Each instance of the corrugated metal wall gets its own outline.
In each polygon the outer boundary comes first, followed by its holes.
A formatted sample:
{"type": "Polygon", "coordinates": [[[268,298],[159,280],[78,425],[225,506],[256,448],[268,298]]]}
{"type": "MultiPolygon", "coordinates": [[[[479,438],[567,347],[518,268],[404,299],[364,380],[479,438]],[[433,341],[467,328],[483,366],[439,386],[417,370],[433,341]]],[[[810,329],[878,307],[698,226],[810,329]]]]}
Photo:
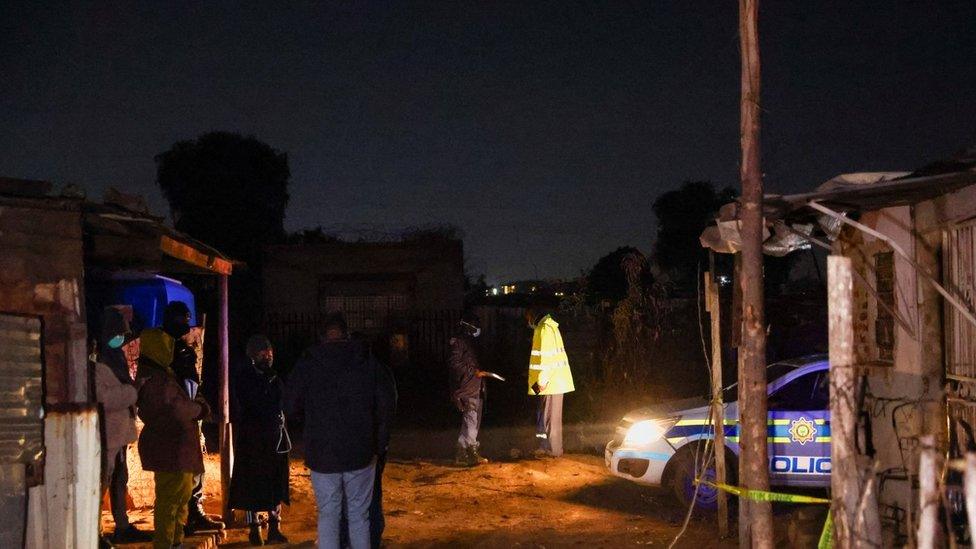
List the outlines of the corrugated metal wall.
{"type": "Polygon", "coordinates": [[[41,347],[41,321],[35,317],[0,314],[0,371],[0,462],[16,462],[34,465],[41,459],[43,452],[42,382],[43,378],[41,347]]]}
{"type": "Polygon", "coordinates": [[[42,382],[41,323],[39,318],[0,314],[0,399],[0,511],[0,547],[17,547],[23,544],[27,491],[27,469],[36,467],[43,454],[42,382]]]}

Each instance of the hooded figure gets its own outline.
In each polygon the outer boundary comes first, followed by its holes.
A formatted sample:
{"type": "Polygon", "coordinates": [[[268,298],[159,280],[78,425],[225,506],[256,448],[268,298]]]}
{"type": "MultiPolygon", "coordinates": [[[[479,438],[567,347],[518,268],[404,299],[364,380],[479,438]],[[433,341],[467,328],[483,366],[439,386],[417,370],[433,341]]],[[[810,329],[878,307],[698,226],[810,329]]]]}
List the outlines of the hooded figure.
{"type": "Polygon", "coordinates": [[[539,442],[539,448],[535,454],[542,456],[559,457],[563,454],[562,428],[563,394],[575,391],[570,365],[558,324],[549,313],[530,309],[525,312],[529,328],[533,330],[533,340],[529,363],[528,382],[528,394],[538,397],[536,436],[539,442]]]}
{"type": "Polygon", "coordinates": [[[273,348],[268,338],[262,335],[254,335],[247,342],[246,355],[232,376],[232,404],[231,415],[234,437],[234,466],[228,504],[231,508],[246,511],[252,545],[263,545],[257,512],[268,512],[269,518],[268,542],[287,543],[287,538],[280,532],[280,503],[289,503],[289,453],[291,446],[282,407],[282,382],[273,366],[274,358],[273,348]]]}
{"type": "MultiPolygon", "coordinates": [[[[191,311],[183,301],[171,301],[164,310],[162,331],[169,335],[173,340],[172,360],[170,366],[176,377],[184,386],[189,397],[194,399],[198,396],[201,380],[197,367],[197,355],[184,338],[191,330],[191,311]]],[[[188,503],[188,517],[185,529],[188,536],[198,531],[215,531],[223,529],[225,524],[206,515],[203,508],[203,474],[196,474],[193,479],[194,484],[188,503]]],[[[198,435],[201,445],[205,442],[201,430],[198,435]]]]}
{"type": "Polygon", "coordinates": [[[154,518],[155,522],[154,545],[155,549],[165,549],[182,543],[188,512],[188,503],[194,484],[194,475],[202,475],[204,469],[198,421],[208,416],[210,409],[204,400],[190,397],[184,384],[178,379],[171,366],[176,344],[173,337],[161,329],[150,329],[141,334],[141,350],[137,378],[142,384],[139,390],[138,413],[144,424],[139,440],[138,447],[143,469],[154,472],[155,488],[154,518]]]}
{"type": "Polygon", "coordinates": [[[450,339],[451,353],[449,360],[451,399],[462,416],[462,423],[456,446],[455,464],[463,466],[467,466],[483,464],[489,461],[480,455],[478,438],[485,400],[485,387],[484,378],[486,374],[480,368],[474,341],[480,334],[480,319],[471,313],[465,313],[459,323],[457,334],[450,339]]]}
{"type": "Polygon", "coordinates": [[[112,537],[114,542],[145,542],[151,539],[150,535],[139,530],[130,524],[127,515],[127,491],[128,475],[126,454],[128,445],[136,441],[135,419],[136,415],[137,390],[129,373],[128,365],[122,346],[133,338],[128,325],[120,311],[112,306],[103,309],[101,330],[98,341],[97,361],[94,365],[95,395],[100,406],[103,441],[103,468],[102,489],[109,491],[112,513],[115,525],[115,531],[112,537]]]}

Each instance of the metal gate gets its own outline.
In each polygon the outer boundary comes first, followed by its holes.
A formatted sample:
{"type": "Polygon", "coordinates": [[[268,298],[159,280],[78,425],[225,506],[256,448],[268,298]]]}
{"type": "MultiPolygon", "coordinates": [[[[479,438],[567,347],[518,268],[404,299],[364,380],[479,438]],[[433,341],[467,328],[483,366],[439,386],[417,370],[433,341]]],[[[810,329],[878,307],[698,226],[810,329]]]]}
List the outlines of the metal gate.
{"type": "MultiPolygon", "coordinates": [[[[945,230],[943,234],[943,281],[948,290],[954,293],[972,308],[976,308],[976,276],[976,222],[971,222],[945,230]]],[[[969,323],[956,307],[946,305],[945,310],[945,357],[947,378],[957,384],[960,389],[959,393],[976,401],[976,327],[969,323]]],[[[966,421],[971,426],[976,427],[976,407],[957,402],[950,401],[949,406],[950,417],[966,421]]]]}

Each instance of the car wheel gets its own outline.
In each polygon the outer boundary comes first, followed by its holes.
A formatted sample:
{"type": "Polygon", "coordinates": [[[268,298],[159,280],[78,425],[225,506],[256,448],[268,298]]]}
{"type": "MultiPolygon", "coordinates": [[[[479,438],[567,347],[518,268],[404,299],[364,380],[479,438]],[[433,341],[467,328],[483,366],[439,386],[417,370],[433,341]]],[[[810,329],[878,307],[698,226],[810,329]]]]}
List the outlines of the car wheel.
{"type": "MultiPolygon", "coordinates": [[[[695,460],[696,456],[696,445],[693,444],[680,449],[673,459],[670,477],[672,490],[678,501],[686,508],[691,505],[693,498],[697,509],[712,512],[717,511],[718,488],[702,483],[698,488],[697,498],[695,494],[696,484],[695,460]]],[[[734,459],[730,459],[731,453],[727,452],[726,462],[728,481],[734,484],[735,480],[734,472],[736,467],[734,459]]],[[[714,463],[701,473],[700,478],[714,483],[716,478],[714,463]]],[[[702,451],[704,446],[698,446],[702,451]]],[[[697,458],[701,459],[700,453],[697,458]]]]}

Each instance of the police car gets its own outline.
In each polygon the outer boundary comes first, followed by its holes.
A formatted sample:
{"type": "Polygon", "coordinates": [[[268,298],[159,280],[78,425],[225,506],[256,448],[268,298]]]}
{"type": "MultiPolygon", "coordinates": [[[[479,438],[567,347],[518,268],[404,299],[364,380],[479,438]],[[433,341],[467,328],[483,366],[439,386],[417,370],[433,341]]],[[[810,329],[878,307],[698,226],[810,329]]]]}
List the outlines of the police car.
{"type": "MultiPolygon", "coordinates": [[[[768,435],[770,466],[770,481],[773,486],[830,487],[830,438],[828,361],[826,356],[812,356],[773,364],[767,367],[768,391],[768,435]]],[[[668,488],[686,505],[690,503],[694,490],[696,452],[702,452],[706,440],[713,438],[713,428],[709,423],[709,406],[702,398],[632,411],[625,416],[605,450],[605,462],[612,474],[642,484],[668,488]]],[[[725,425],[726,460],[730,484],[735,483],[736,459],[740,452],[737,402],[727,402],[735,398],[736,389],[733,385],[725,390],[725,425]]],[[[702,484],[695,504],[706,509],[717,506],[717,490],[702,484]]],[[[714,469],[708,469],[701,477],[714,481],[714,469]]]]}

